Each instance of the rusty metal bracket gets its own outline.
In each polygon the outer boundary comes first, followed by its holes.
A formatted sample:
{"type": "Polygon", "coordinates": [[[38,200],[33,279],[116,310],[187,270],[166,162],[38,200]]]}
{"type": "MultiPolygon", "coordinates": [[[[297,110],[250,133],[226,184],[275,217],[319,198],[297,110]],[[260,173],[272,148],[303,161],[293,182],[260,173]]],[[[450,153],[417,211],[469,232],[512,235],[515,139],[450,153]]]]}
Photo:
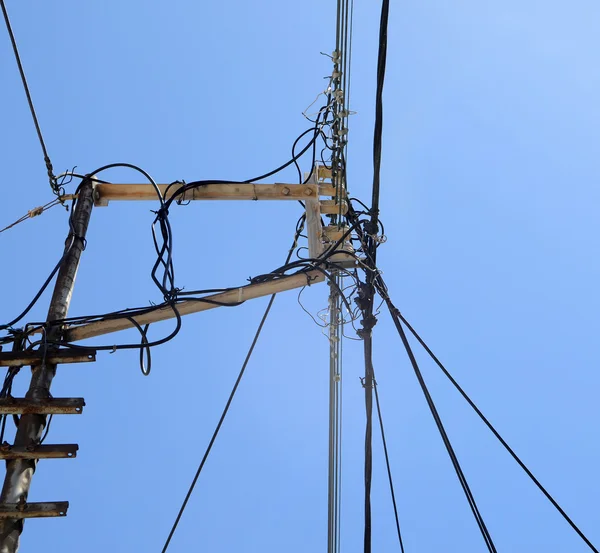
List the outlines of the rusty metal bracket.
{"type": "Polygon", "coordinates": [[[79,447],[77,444],[53,445],[40,445],[18,446],[12,446],[6,442],[0,446],[0,459],[10,460],[19,459],[48,459],[75,458],[79,447]]]}
{"type": "Polygon", "coordinates": [[[0,399],[0,415],[23,414],[37,414],[41,415],[68,414],[81,414],[85,405],[84,398],[57,398],[39,399],[17,398],[8,397],[0,399]]]}
{"type": "MultiPolygon", "coordinates": [[[[50,351],[46,353],[45,362],[49,364],[60,364],[71,363],[94,362],[96,359],[96,350],[92,349],[80,349],[75,351],[63,350],[50,351]]],[[[5,366],[16,366],[37,365],[41,364],[44,359],[43,351],[38,350],[33,351],[0,352],[0,367],[5,366]]]]}
{"type": "Polygon", "coordinates": [[[25,502],[4,504],[0,502],[0,518],[22,519],[29,518],[63,517],[67,515],[69,504],[68,500],[61,502],[43,502],[29,503],[25,502]]]}

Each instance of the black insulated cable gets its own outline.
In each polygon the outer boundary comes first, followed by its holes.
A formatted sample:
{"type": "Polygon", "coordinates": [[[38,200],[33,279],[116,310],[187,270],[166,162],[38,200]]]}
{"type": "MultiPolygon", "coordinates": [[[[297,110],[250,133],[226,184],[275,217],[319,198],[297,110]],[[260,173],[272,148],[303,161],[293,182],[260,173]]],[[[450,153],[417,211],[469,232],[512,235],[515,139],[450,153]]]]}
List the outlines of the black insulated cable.
{"type": "Polygon", "coordinates": [[[394,307],[398,317],[407,328],[444,374],[492,433],[521,468],[561,515],[570,526],[594,553],[599,553],[598,549],[591,542],[553,497],[532,473],[531,471],[503,438],[449,372],[421,337],[399,311],[394,307]]]}
{"type": "Polygon", "coordinates": [[[53,167],[50,159],[47,150],[38,120],[21,60],[18,48],[4,0],[0,0],[0,4],[3,14],[6,26],[11,42],[15,58],[19,71],[31,114],[36,130],[40,144],[42,150],[51,188],[56,195],[60,195],[60,189],[53,171],[53,167]]]}
{"type": "Polygon", "coordinates": [[[372,223],[376,224],[379,213],[380,179],[381,156],[382,150],[383,110],[383,89],[384,85],[387,55],[387,43],[389,12],[389,0],[383,0],[382,5],[380,23],[377,74],[376,107],[373,148],[373,163],[374,169],[372,195],[372,205],[371,209],[372,223]]]}
{"type": "Polygon", "coordinates": [[[397,507],[395,492],[392,476],[387,445],[382,414],[380,404],[377,381],[374,378],[373,387],[374,385],[375,400],[383,446],[389,484],[395,519],[395,521],[401,553],[404,553],[404,547],[401,532],[397,507]]]}
{"type": "MultiPolygon", "coordinates": [[[[164,545],[161,553],[166,553],[189,500],[221,428],[235,395],[263,328],[265,322],[269,314],[277,294],[272,294],[263,315],[234,385],[209,443],[196,472],[186,495],[164,545]]],[[[286,263],[290,261],[296,243],[299,236],[303,229],[303,225],[297,228],[293,243],[286,259],[286,263]]]]}
{"type": "Polygon", "coordinates": [[[401,323],[397,315],[397,311],[387,296],[385,300],[397,330],[399,334],[411,364],[442,439],[464,492],[482,536],[490,553],[498,553],[478,507],[448,436],[434,402],[431,396],[401,323]]]}

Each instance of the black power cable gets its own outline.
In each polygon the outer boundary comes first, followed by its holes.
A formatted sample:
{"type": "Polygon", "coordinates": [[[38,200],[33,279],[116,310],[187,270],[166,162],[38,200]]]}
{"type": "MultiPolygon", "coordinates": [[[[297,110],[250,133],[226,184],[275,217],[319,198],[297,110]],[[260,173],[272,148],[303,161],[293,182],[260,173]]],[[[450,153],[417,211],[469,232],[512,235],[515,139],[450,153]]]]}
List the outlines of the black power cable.
{"type": "MultiPolygon", "coordinates": [[[[373,288],[377,288],[378,292],[387,304],[398,332],[400,336],[429,407],[466,497],[475,519],[490,553],[496,553],[496,549],[490,534],[478,508],[465,476],[444,427],[436,407],[427,387],[404,331],[392,308],[391,301],[387,293],[387,289],[376,266],[374,258],[378,242],[369,232],[370,228],[365,224],[361,227],[356,213],[350,205],[347,216],[348,222],[354,226],[362,246],[362,250],[366,257],[366,263],[370,269],[367,273],[367,283],[359,286],[359,297],[357,301],[364,314],[372,309],[373,288]],[[365,300],[372,305],[364,305],[365,300]]],[[[365,536],[370,527],[370,518],[365,517],[365,536]]],[[[365,541],[365,552],[368,545],[365,541]]]]}
{"type": "MultiPolygon", "coordinates": [[[[273,304],[277,294],[273,294],[270,299],[263,315],[234,385],[209,443],[182,504],[164,545],[161,553],[166,553],[173,536],[197,482],[227,414],[255,347],[265,322],[273,304]]],[[[296,231],[295,237],[287,257],[286,262],[290,260],[297,240],[303,229],[303,223],[296,231]]]]}
{"type": "Polygon", "coordinates": [[[3,14],[6,26],[11,42],[15,58],[19,71],[31,114],[42,150],[51,188],[56,195],[60,195],[60,188],[57,183],[56,178],[53,172],[53,167],[47,151],[31,96],[27,81],[20,57],[19,52],[4,0],[0,0],[0,4],[3,14]]]}
{"type": "Polygon", "coordinates": [[[503,438],[471,399],[425,342],[398,310],[394,308],[398,317],[401,321],[408,329],[461,395],[502,445],[538,488],[556,509],[571,527],[594,553],[600,553],[597,549],[561,507],[558,503],[533,474],[530,470],[503,438]]]}
{"type": "Polygon", "coordinates": [[[390,489],[391,497],[393,505],[395,520],[397,532],[401,553],[404,553],[404,549],[400,526],[393,481],[392,476],[386,439],[378,392],[378,385],[375,379],[374,382],[374,387],[376,407],[377,411],[381,434],[388,477],[390,489]]]}
{"type": "MultiPolygon", "coordinates": [[[[25,309],[16,317],[8,323],[0,325],[0,332],[9,329],[23,318],[35,305],[49,285],[59,270],[64,259],[65,259],[76,240],[80,239],[75,232],[73,222],[73,217],[77,200],[78,199],[74,198],[72,204],[69,220],[70,233],[68,238],[68,242],[64,249],[63,254],[41,287],[25,309]]],[[[85,241],[84,243],[84,250],[85,248],[85,241]]]]}
{"type": "Polygon", "coordinates": [[[276,294],[271,297],[264,313],[240,371],[215,429],[190,486],[163,547],[162,553],[166,552],[197,482],[227,414],[235,395],[253,351],[274,301],[276,294]]]}
{"type": "Polygon", "coordinates": [[[367,265],[366,284],[358,289],[362,294],[359,305],[363,314],[362,329],[358,332],[364,343],[365,369],[365,378],[364,382],[366,418],[365,439],[365,470],[364,479],[365,490],[364,531],[364,553],[371,553],[371,502],[372,458],[372,399],[374,380],[372,360],[372,329],[376,323],[376,319],[373,314],[373,302],[375,294],[376,260],[376,251],[378,244],[375,239],[378,229],[377,225],[379,210],[381,154],[382,144],[383,112],[383,91],[387,52],[387,33],[389,9],[389,0],[382,0],[379,34],[379,46],[378,50],[376,108],[373,142],[373,173],[372,206],[370,211],[371,219],[366,228],[365,238],[366,238],[365,248],[367,256],[367,265]]]}
{"type": "Polygon", "coordinates": [[[374,169],[371,213],[374,224],[379,214],[380,176],[382,145],[383,111],[383,91],[385,76],[387,53],[387,42],[389,11],[389,0],[383,0],[382,5],[380,21],[378,61],[377,70],[376,108],[374,134],[373,153],[373,161],[374,169]]]}
{"type": "Polygon", "coordinates": [[[394,323],[399,334],[423,393],[452,463],[479,528],[490,553],[496,553],[496,548],[474,498],[456,455],[452,446],[434,402],[430,394],[419,367],[413,352],[397,314],[397,311],[386,295],[385,300],[388,307],[394,323]]]}
{"type": "MultiPolygon", "coordinates": [[[[372,530],[371,523],[371,494],[372,472],[372,409],[373,397],[374,375],[372,359],[372,336],[371,329],[364,323],[366,316],[363,320],[363,328],[359,331],[363,339],[365,363],[365,375],[363,385],[365,392],[365,412],[366,416],[365,437],[364,488],[365,486],[364,509],[364,553],[371,553],[371,536],[372,530]]],[[[371,299],[371,307],[370,311],[372,312],[372,296],[371,299]]]]}

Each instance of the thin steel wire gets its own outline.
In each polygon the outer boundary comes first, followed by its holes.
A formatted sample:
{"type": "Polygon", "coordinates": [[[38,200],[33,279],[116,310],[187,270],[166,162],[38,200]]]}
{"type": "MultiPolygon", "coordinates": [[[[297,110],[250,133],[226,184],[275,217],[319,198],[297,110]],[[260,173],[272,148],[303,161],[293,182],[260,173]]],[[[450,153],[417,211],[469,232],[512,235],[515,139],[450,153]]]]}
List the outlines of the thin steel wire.
{"type": "Polygon", "coordinates": [[[53,192],[58,195],[61,191],[57,184],[57,180],[53,172],[53,167],[48,154],[32,99],[24,70],[22,64],[18,48],[4,0],[0,0],[0,4],[3,14],[6,26],[11,42],[15,58],[19,71],[31,114],[35,127],[43,154],[49,180],[53,192]]]}

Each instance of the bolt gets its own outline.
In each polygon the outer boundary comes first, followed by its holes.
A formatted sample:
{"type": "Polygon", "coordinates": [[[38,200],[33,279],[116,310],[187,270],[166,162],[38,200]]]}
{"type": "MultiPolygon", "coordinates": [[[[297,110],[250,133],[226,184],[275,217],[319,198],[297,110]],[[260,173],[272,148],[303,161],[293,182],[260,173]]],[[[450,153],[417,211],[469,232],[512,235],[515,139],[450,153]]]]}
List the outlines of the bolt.
{"type": "Polygon", "coordinates": [[[23,511],[25,510],[27,505],[24,495],[21,495],[18,502],[17,503],[17,508],[19,511],[23,511]]]}
{"type": "Polygon", "coordinates": [[[311,188],[306,188],[304,192],[304,193],[306,196],[310,196],[314,193],[313,192],[311,188]]]}
{"type": "Polygon", "coordinates": [[[286,196],[290,195],[290,189],[288,187],[284,187],[282,190],[282,194],[286,196]]]}
{"type": "Polygon", "coordinates": [[[0,450],[5,451],[9,451],[11,447],[9,443],[6,441],[4,441],[0,446],[0,450]]]}

